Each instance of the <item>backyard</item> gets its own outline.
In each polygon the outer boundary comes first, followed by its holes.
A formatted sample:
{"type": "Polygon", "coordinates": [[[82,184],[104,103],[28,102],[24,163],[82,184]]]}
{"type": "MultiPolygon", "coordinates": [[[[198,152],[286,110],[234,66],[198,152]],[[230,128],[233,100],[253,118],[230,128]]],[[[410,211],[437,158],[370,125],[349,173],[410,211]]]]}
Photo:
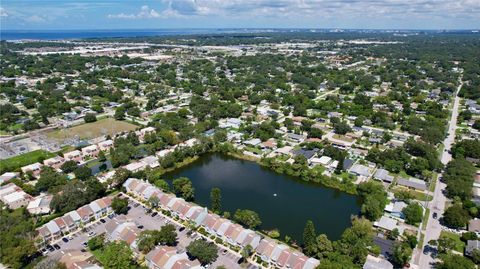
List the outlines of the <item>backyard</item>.
{"type": "Polygon", "coordinates": [[[28,153],[23,154],[3,160],[0,161],[0,171],[1,173],[9,171],[14,171],[19,168],[26,165],[49,158],[56,156],[56,154],[52,153],[42,150],[36,150],[28,153]]]}

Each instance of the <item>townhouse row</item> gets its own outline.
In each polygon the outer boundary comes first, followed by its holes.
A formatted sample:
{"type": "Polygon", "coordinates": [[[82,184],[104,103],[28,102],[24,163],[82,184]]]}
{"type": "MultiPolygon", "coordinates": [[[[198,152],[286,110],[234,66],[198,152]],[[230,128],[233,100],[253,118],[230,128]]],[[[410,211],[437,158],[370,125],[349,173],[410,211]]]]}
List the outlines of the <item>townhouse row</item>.
{"type": "MultiPolygon", "coordinates": [[[[198,260],[191,261],[185,251],[179,253],[175,247],[163,246],[158,246],[148,253],[144,258],[149,269],[188,269],[186,268],[195,269],[199,269],[203,268],[198,260]]],[[[108,241],[123,241],[131,248],[136,256],[140,253],[138,249],[138,239],[141,232],[135,222],[127,220],[127,217],[123,216],[118,216],[107,222],[105,226],[105,239],[108,241]]]]}
{"type": "Polygon", "coordinates": [[[73,161],[77,163],[82,163],[85,159],[90,158],[95,158],[99,156],[100,151],[107,151],[114,146],[113,140],[107,140],[97,144],[84,147],[80,150],[76,150],[69,152],[63,154],[63,157],[57,156],[44,160],[43,164],[38,162],[28,165],[21,167],[22,174],[32,173],[33,177],[38,178],[40,175],[43,166],[47,166],[52,168],[58,171],[64,163],[68,161],[73,161]]]}
{"type": "Polygon", "coordinates": [[[314,269],[319,263],[318,259],[310,258],[286,245],[278,243],[274,240],[263,237],[250,229],[246,229],[240,225],[232,222],[213,213],[209,213],[207,209],[188,202],[171,194],[163,192],[151,184],[141,180],[133,178],[129,178],[124,184],[126,191],[131,194],[144,200],[148,200],[152,197],[157,197],[161,208],[167,210],[181,219],[188,221],[192,221],[197,226],[203,227],[210,235],[214,235],[231,244],[242,248],[248,245],[252,246],[261,259],[267,263],[283,268],[314,269]]]}
{"type": "Polygon", "coordinates": [[[94,201],[75,210],[71,211],[60,217],[55,218],[37,229],[38,235],[38,243],[43,244],[49,244],[53,241],[60,239],[63,236],[77,230],[79,228],[93,221],[104,217],[112,212],[111,204],[113,200],[109,197],[104,197],[94,201]]]}

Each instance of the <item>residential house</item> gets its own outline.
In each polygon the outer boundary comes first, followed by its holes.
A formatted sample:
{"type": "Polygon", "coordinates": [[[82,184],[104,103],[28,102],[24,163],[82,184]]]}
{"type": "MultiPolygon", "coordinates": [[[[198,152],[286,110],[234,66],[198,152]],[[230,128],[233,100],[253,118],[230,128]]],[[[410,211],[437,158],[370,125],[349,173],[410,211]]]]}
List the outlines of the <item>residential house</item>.
{"type": "Polygon", "coordinates": [[[355,164],[351,166],[351,168],[347,171],[352,174],[360,177],[369,178],[372,176],[372,172],[370,168],[361,164],[355,164]]]}
{"type": "Polygon", "coordinates": [[[390,218],[386,216],[382,216],[379,221],[374,222],[374,227],[376,227],[390,232],[395,229],[399,229],[398,230],[400,233],[400,235],[403,234],[403,227],[398,225],[398,221],[394,219],[390,218]]]}
{"type": "Polygon", "coordinates": [[[480,233],[480,219],[473,219],[469,221],[468,227],[468,231],[473,232],[480,233]]]}
{"type": "Polygon", "coordinates": [[[59,156],[57,156],[44,160],[43,163],[44,165],[52,168],[56,170],[60,168],[65,161],[65,159],[59,156]]]}
{"type": "Polygon", "coordinates": [[[21,188],[12,183],[8,184],[0,187],[0,200],[11,209],[16,209],[22,207],[26,207],[28,204],[32,199],[32,197],[28,194],[24,192],[21,188]]]}
{"type": "Polygon", "coordinates": [[[29,202],[27,206],[27,210],[28,210],[30,214],[38,215],[43,214],[48,214],[50,211],[50,203],[53,197],[53,195],[39,195],[29,202]]]}
{"type": "Polygon", "coordinates": [[[393,269],[393,265],[387,260],[384,259],[380,257],[376,257],[369,254],[363,266],[363,269],[393,269]]]}
{"type": "Polygon", "coordinates": [[[160,166],[159,162],[157,157],[153,156],[148,156],[141,159],[140,162],[151,168],[155,168],[160,166]]]}
{"type": "Polygon", "coordinates": [[[97,144],[100,150],[102,151],[106,151],[113,147],[114,145],[114,144],[113,140],[107,140],[103,141],[97,144]]]}
{"type": "Polygon", "coordinates": [[[400,178],[397,180],[397,184],[401,186],[407,187],[407,188],[419,190],[423,191],[427,190],[427,186],[425,181],[419,179],[413,178],[407,179],[403,178],[400,178]]]}
{"type": "Polygon", "coordinates": [[[81,149],[83,157],[85,157],[96,158],[98,155],[100,151],[99,147],[96,145],[92,145],[85,147],[81,149]]]}
{"type": "Polygon", "coordinates": [[[390,203],[385,207],[385,211],[395,217],[402,218],[403,220],[404,216],[404,215],[402,211],[407,205],[405,202],[401,201],[397,201],[392,203],[390,203]]]}
{"type": "Polygon", "coordinates": [[[64,157],[65,161],[75,161],[77,163],[81,163],[83,160],[82,154],[79,150],[75,150],[67,153],[64,153],[64,157]]]}
{"type": "Polygon", "coordinates": [[[374,177],[375,179],[383,181],[383,182],[392,183],[394,177],[388,174],[390,173],[386,170],[384,169],[377,169],[374,175],[374,177]]]}
{"type": "Polygon", "coordinates": [[[479,250],[480,248],[480,240],[468,240],[467,243],[467,245],[465,249],[465,255],[470,256],[472,256],[472,252],[475,250],[479,250]]]}
{"type": "Polygon", "coordinates": [[[6,182],[10,180],[18,177],[19,173],[13,172],[6,172],[1,175],[0,176],[0,185],[1,185],[6,182]]]}
{"type": "Polygon", "coordinates": [[[41,164],[37,162],[35,163],[21,167],[21,170],[23,174],[25,174],[31,172],[34,177],[37,178],[39,177],[42,169],[42,164],[41,164]]]}

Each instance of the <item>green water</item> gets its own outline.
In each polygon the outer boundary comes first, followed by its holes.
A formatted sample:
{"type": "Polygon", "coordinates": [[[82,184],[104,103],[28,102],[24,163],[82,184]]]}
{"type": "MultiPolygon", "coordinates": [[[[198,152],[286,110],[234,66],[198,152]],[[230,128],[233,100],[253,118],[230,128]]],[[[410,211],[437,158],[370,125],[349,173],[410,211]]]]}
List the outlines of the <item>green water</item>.
{"type": "Polygon", "coordinates": [[[170,180],[181,176],[190,178],[195,188],[195,202],[204,206],[210,206],[210,190],[214,187],[220,188],[222,192],[222,210],[234,213],[237,208],[255,210],[263,220],[260,229],[270,230],[268,229],[278,228],[283,238],[286,234],[298,242],[302,242],[303,229],[307,220],[314,221],[318,233],[324,233],[332,240],[338,239],[343,231],[350,226],[350,219],[352,215],[357,215],[360,209],[357,198],[351,195],[327,188],[303,182],[297,178],[277,173],[254,162],[246,161],[219,154],[207,154],[190,164],[163,176],[170,180]]]}

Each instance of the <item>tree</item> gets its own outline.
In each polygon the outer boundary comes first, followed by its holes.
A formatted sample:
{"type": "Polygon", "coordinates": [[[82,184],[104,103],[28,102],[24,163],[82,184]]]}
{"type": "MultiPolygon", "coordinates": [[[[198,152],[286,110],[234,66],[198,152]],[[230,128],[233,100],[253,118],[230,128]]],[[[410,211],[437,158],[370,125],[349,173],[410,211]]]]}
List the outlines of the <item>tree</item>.
{"type": "Polygon", "coordinates": [[[132,258],[133,254],[132,250],[130,248],[126,243],[122,241],[123,242],[110,242],[106,244],[96,257],[105,269],[131,269],[134,263],[132,258]]]}
{"type": "Polygon", "coordinates": [[[310,256],[314,256],[316,253],[316,233],[314,223],[310,220],[308,220],[304,229],[303,236],[303,243],[304,245],[303,250],[306,255],[310,256]]]}
{"type": "Polygon", "coordinates": [[[216,260],[218,256],[217,251],[218,253],[218,247],[214,244],[210,242],[205,241],[201,239],[197,239],[189,244],[186,248],[188,254],[193,258],[195,258],[199,260],[202,265],[204,265],[212,263],[216,260]]]}
{"type": "Polygon", "coordinates": [[[396,243],[394,247],[393,256],[392,254],[393,262],[402,267],[410,260],[413,251],[411,247],[407,243],[403,242],[404,243],[396,243]]]}
{"type": "Polygon", "coordinates": [[[246,226],[251,229],[258,227],[262,223],[258,213],[255,212],[251,210],[245,209],[237,209],[234,215],[234,220],[246,226]]]}
{"type": "Polygon", "coordinates": [[[210,194],[211,208],[213,212],[218,213],[221,211],[221,198],[222,198],[221,194],[221,190],[218,188],[212,188],[210,194]]]}
{"type": "Polygon", "coordinates": [[[123,106],[119,106],[121,107],[116,108],[115,112],[114,117],[116,120],[124,120],[125,118],[125,112],[126,112],[124,107],[123,106]]]}
{"type": "Polygon", "coordinates": [[[92,113],[87,113],[84,118],[85,123],[89,123],[97,121],[96,115],[92,113]]]}
{"type": "Polygon", "coordinates": [[[340,251],[340,253],[350,258],[354,263],[359,264],[363,264],[365,261],[367,255],[374,245],[373,240],[374,234],[371,222],[366,219],[362,218],[354,218],[352,221],[352,226],[344,231],[340,239],[336,248],[340,251]]]}
{"type": "Polygon", "coordinates": [[[101,235],[99,235],[94,237],[89,240],[88,240],[87,244],[90,251],[94,251],[94,250],[103,248],[104,246],[104,237],[101,235]]]}
{"type": "Polygon", "coordinates": [[[166,192],[168,192],[170,188],[169,183],[162,179],[157,179],[156,181],[155,179],[154,185],[162,190],[166,192]]]}
{"type": "Polygon", "coordinates": [[[423,213],[423,209],[419,204],[415,202],[410,204],[402,210],[402,212],[405,216],[406,223],[412,225],[416,225],[422,221],[423,213]]]}
{"type": "Polygon", "coordinates": [[[92,172],[90,168],[86,166],[80,166],[74,170],[75,177],[83,181],[84,180],[85,180],[92,176],[92,172]]]}
{"type": "Polygon", "coordinates": [[[436,268],[439,269],[473,269],[475,268],[475,264],[470,260],[469,259],[459,255],[451,253],[447,253],[447,254],[441,256],[442,261],[436,264],[436,268]]]}
{"type": "Polygon", "coordinates": [[[195,190],[191,182],[191,180],[185,177],[181,177],[174,180],[173,181],[173,189],[176,194],[179,195],[188,201],[193,201],[194,199],[194,192],[195,190]]]}
{"type": "Polygon", "coordinates": [[[327,255],[333,251],[333,247],[332,243],[325,234],[321,234],[317,236],[316,241],[316,257],[320,259],[322,259],[326,257],[327,255]]]}
{"type": "Polygon", "coordinates": [[[465,227],[470,219],[469,212],[464,209],[463,208],[461,204],[455,204],[446,209],[443,216],[443,220],[445,224],[449,227],[454,228],[460,228],[465,227]]]}
{"type": "Polygon", "coordinates": [[[113,198],[111,206],[115,213],[118,214],[127,214],[129,209],[128,208],[128,199],[123,199],[116,197],[114,198],[113,198]]]}
{"type": "Polygon", "coordinates": [[[30,260],[30,258],[36,251],[33,240],[35,233],[35,226],[33,222],[33,218],[29,215],[28,211],[23,207],[13,210],[6,208],[2,205],[0,208],[0,248],[1,252],[0,259],[1,263],[11,268],[26,268],[30,260]]]}
{"type": "Polygon", "coordinates": [[[74,161],[71,160],[69,161],[64,162],[60,168],[63,172],[68,174],[69,173],[73,172],[77,167],[77,163],[74,161]]]}
{"type": "Polygon", "coordinates": [[[383,211],[387,202],[387,195],[382,184],[378,182],[372,181],[367,181],[359,184],[357,190],[360,198],[362,202],[361,213],[367,218],[372,221],[378,219],[383,213],[383,211]]]}
{"type": "Polygon", "coordinates": [[[35,187],[38,192],[42,192],[47,191],[53,193],[55,192],[55,189],[57,189],[61,186],[65,185],[67,182],[67,177],[64,175],[56,172],[52,169],[49,167],[44,167],[40,175],[39,179],[35,185],[35,187]]]}
{"type": "Polygon", "coordinates": [[[333,123],[334,127],[334,132],[337,134],[345,135],[347,133],[351,131],[351,129],[349,125],[347,123],[343,122],[333,123]]]}
{"type": "Polygon", "coordinates": [[[248,245],[242,248],[244,249],[241,250],[241,254],[242,256],[245,260],[245,262],[248,258],[249,257],[253,254],[253,247],[250,245],[248,245]]]}
{"type": "Polygon", "coordinates": [[[399,230],[396,228],[395,228],[389,233],[388,238],[392,240],[397,240],[397,239],[400,234],[399,235],[399,230]]]}
{"type": "Polygon", "coordinates": [[[114,176],[108,180],[109,185],[115,188],[122,186],[125,181],[130,177],[130,171],[127,171],[129,170],[122,168],[120,168],[116,170],[114,176]]]}
{"type": "Polygon", "coordinates": [[[148,203],[151,208],[157,208],[159,204],[160,201],[158,197],[154,195],[153,195],[148,199],[148,203]]]}
{"type": "Polygon", "coordinates": [[[98,157],[98,161],[101,162],[105,162],[107,159],[105,154],[104,151],[100,151],[98,157]]]}
{"type": "Polygon", "coordinates": [[[156,245],[160,244],[165,245],[172,246],[176,245],[177,241],[177,235],[176,231],[175,226],[171,224],[164,225],[160,230],[152,230],[142,231],[139,237],[138,243],[138,247],[142,252],[147,253],[151,251],[156,245]]]}
{"type": "Polygon", "coordinates": [[[470,255],[472,259],[475,264],[480,264],[480,249],[474,249],[470,254],[470,255]]]}

